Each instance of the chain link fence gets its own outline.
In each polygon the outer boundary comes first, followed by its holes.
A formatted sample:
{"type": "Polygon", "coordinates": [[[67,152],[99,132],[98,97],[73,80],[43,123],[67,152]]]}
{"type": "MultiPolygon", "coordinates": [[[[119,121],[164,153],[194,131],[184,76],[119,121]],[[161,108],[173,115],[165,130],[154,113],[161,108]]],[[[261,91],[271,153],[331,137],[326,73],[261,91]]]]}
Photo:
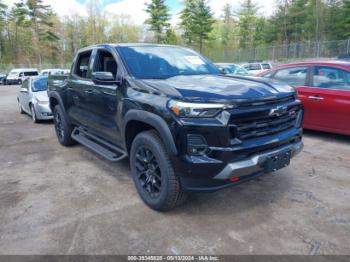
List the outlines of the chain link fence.
{"type": "Polygon", "coordinates": [[[252,60],[263,60],[285,62],[295,60],[301,60],[323,58],[336,58],[340,55],[350,53],[350,38],[346,40],[331,41],[307,42],[301,42],[284,45],[262,46],[251,49],[223,50],[207,50],[206,55],[215,62],[246,62],[252,60]]]}
{"type": "MultiPolygon", "coordinates": [[[[278,62],[283,62],[314,59],[335,58],[343,54],[350,54],[350,38],[346,40],[311,42],[304,42],[292,43],[288,45],[284,45],[262,46],[251,49],[236,49],[218,50],[213,48],[205,50],[204,55],[205,55],[215,62],[246,62],[252,60],[262,60],[278,62]]],[[[5,74],[14,68],[35,68],[39,70],[55,68],[68,69],[70,68],[71,64],[44,64],[40,65],[36,64],[0,64],[0,74],[4,73],[5,74]]]]}

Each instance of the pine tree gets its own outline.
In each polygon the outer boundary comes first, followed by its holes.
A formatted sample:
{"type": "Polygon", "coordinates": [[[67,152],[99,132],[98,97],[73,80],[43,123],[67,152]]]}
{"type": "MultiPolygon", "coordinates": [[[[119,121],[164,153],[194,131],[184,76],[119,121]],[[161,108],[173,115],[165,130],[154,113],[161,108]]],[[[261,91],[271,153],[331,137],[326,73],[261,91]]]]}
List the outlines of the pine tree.
{"type": "Polygon", "coordinates": [[[162,40],[164,31],[170,26],[169,21],[170,17],[168,8],[165,3],[165,0],[153,0],[148,4],[146,4],[146,11],[149,15],[150,17],[144,22],[150,26],[149,30],[154,32],[156,37],[157,43],[160,43],[162,40]]]}
{"type": "Polygon", "coordinates": [[[180,14],[181,23],[180,24],[184,32],[183,37],[188,45],[192,45],[193,39],[193,28],[194,24],[193,19],[193,10],[195,9],[196,3],[195,5],[195,0],[185,0],[184,3],[184,7],[180,14]]]}
{"type": "Polygon", "coordinates": [[[253,45],[254,36],[256,28],[257,13],[258,7],[254,4],[253,4],[252,0],[245,0],[243,3],[242,7],[238,14],[239,16],[239,28],[240,46],[241,48],[252,47],[253,45]]]}
{"type": "Polygon", "coordinates": [[[182,21],[181,24],[185,32],[185,36],[190,44],[194,39],[198,43],[199,47],[199,51],[202,52],[205,41],[209,39],[209,35],[213,28],[214,20],[209,6],[206,0],[189,0],[185,2],[185,7],[181,13],[181,17],[182,21]]]}

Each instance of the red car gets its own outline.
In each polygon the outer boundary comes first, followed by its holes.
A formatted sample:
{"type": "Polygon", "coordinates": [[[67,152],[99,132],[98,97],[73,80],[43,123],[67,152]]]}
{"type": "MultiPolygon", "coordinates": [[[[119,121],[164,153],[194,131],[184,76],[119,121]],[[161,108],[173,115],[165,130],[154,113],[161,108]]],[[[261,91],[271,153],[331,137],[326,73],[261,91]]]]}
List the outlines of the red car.
{"type": "Polygon", "coordinates": [[[262,73],[258,75],[282,81],[296,88],[300,99],[304,104],[305,111],[303,128],[342,134],[350,135],[350,62],[336,61],[329,61],[327,62],[303,62],[284,65],[262,73]]]}

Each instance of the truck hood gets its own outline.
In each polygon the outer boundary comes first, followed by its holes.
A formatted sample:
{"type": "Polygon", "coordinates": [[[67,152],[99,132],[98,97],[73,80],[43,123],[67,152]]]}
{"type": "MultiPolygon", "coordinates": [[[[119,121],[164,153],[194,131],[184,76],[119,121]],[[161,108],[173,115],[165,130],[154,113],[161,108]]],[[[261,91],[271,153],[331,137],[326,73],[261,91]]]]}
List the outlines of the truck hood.
{"type": "Polygon", "coordinates": [[[141,81],[145,84],[155,89],[159,92],[171,97],[187,101],[191,101],[208,102],[212,101],[219,102],[225,102],[241,100],[257,100],[284,96],[289,95],[295,92],[293,88],[280,82],[263,78],[239,76],[207,75],[196,75],[194,76],[178,76],[166,79],[149,79],[141,81]]]}

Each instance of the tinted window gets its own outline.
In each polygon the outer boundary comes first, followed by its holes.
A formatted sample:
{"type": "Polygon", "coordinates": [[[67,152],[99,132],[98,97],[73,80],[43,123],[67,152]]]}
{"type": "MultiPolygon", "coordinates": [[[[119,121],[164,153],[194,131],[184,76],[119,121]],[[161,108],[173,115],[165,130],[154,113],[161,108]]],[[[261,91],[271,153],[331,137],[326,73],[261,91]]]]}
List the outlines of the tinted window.
{"type": "Polygon", "coordinates": [[[47,79],[48,78],[42,78],[32,81],[32,90],[33,92],[46,91],[48,86],[47,79]]]}
{"type": "Polygon", "coordinates": [[[75,67],[74,73],[78,76],[82,78],[86,78],[89,76],[87,76],[89,64],[90,58],[92,51],[87,51],[89,52],[85,52],[78,55],[77,61],[75,67]]]}
{"type": "Polygon", "coordinates": [[[261,65],[259,64],[247,64],[249,65],[245,65],[244,68],[250,71],[259,70],[261,70],[261,65]]]}
{"type": "Polygon", "coordinates": [[[103,50],[98,50],[97,57],[96,55],[95,63],[93,68],[93,72],[110,72],[113,74],[114,78],[116,78],[117,70],[117,64],[114,58],[110,52],[103,50]]]}
{"type": "Polygon", "coordinates": [[[133,47],[119,47],[117,48],[130,73],[137,78],[167,78],[175,76],[184,75],[218,74],[221,72],[212,64],[195,52],[188,49],[171,46],[135,46],[133,47]]]}
{"type": "Polygon", "coordinates": [[[304,86],[306,83],[308,67],[293,67],[293,68],[289,68],[283,69],[276,71],[276,72],[273,78],[284,82],[292,86],[304,86]]]}
{"type": "Polygon", "coordinates": [[[271,69],[271,66],[268,64],[262,64],[263,69],[271,69]]]}
{"type": "Polygon", "coordinates": [[[350,72],[341,69],[328,67],[316,67],[314,68],[313,77],[313,86],[316,87],[325,88],[350,90],[350,72]]]}
{"type": "Polygon", "coordinates": [[[24,76],[37,76],[38,74],[38,72],[33,71],[31,72],[24,72],[24,76]]]}

